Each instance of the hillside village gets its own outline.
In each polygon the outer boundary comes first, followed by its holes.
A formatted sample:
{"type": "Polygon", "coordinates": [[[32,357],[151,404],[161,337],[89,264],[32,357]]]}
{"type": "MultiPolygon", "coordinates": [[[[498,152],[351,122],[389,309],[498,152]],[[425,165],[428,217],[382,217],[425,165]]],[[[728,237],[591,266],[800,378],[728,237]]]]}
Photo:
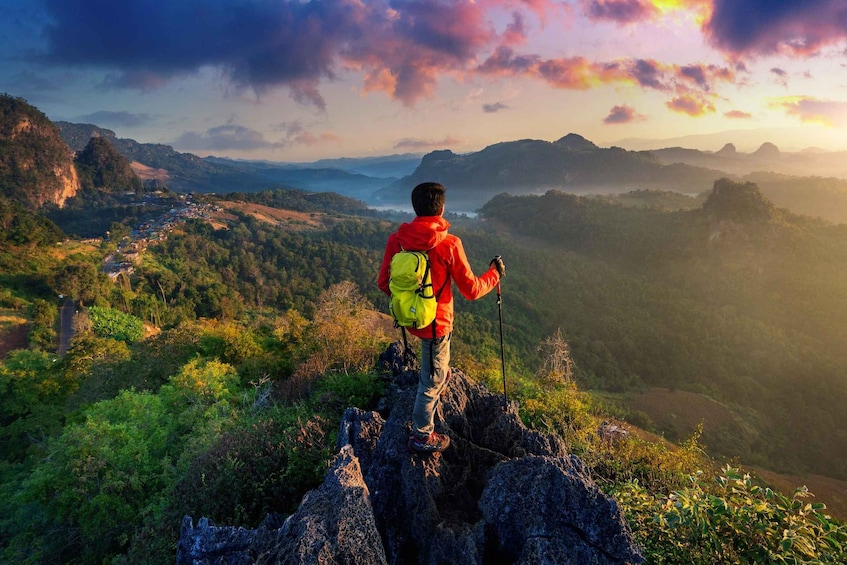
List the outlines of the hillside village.
{"type": "MultiPolygon", "coordinates": [[[[192,194],[178,196],[183,205],[171,209],[158,218],[143,223],[132,229],[129,236],[123,238],[119,243],[116,251],[107,255],[103,260],[103,269],[112,281],[116,281],[122,276],[129,277],[134,271],[134,266],[139,264],[143,252],[149,245],[160,241],[166,238],[170,232],[189,219],[209,219],[212,214],[224,210],[219,205],[202,202],[196,202],[192,194]]],[[[145,196],[144,200],[148,202],[156,200],[161,193],[153,193],[145,196]]]]}

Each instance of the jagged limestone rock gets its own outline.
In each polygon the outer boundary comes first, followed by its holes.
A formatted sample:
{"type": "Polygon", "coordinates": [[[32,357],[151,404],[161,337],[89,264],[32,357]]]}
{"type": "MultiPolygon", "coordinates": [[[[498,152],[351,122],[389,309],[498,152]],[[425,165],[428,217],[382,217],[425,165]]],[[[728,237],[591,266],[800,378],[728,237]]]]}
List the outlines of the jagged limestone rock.
{"type": "Polygon", "coordinates": [[[195,529],[187,517],[179,543],[178,564],[240,563],[246,554],[258,562],[303,563],[480,564],[484,563],[559,564],[564,563],[610,565],[642,562],[642,557],[615,501],[599,491],[579,459],[569,454],[560,438],[529,430],[520,422],[515,402],[503,406],[503,400],[455,369],[438,412],[437,428],[452,438],[451,448],[439,455],[422,457],[408,453],[407,444],[417,380],[396,344],[382,357],[383,364],[396,370],[388,400],[387,416],[350,407],[343,416],[338,439],[339,455],[322,486],[306,495],[300,508],[277,530],[262,528],[252,531],[233,528],[215,528],[202,520],[195,529]],[[229,555],[221,538],[233,541],[229,555]]]}
{"type": "Polygon", "coordinates": [[[230,527],[218,527],[202,517],[195,528],[190,517],[184,518],[177,550],[176,564],[208,565],[215,564],[262,564],[293,563],[314,565],[331,563],[367,565],[381,565],[387,563],[370,505],[368,489],[363,480],[359,462],[348,445],[339,452],[322,485],[306,494],[297,511],[286,519],[280,528],[261,527],[255,530],[230,527]]]}

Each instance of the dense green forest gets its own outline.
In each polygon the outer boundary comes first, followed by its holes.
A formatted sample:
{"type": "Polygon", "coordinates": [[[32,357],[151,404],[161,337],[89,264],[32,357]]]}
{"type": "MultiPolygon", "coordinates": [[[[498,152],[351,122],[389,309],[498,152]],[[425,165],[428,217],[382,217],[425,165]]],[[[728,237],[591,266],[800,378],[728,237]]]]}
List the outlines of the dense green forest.
{"type": "Polygon", "coordinates": [[[142,193],[142,183],[132,169],[128,160],[119,153],[108,139],[101,137],[92,137],[84,149],[77,154],[74,160],[79,175],[82,190],[90,191],[101,190],[109,192],[127,192],[142,193]]]}
{"type": "Polygon", "coordinates": [[[531,341],[560,327],[570,343],[577,366],[577,378],[583,386],[618,391],[646,385],[676,388],[705,393],[748,412],[748,429],[721,429],[703,440],[718,453],[780,469],[809,470],[844,478],[847,473],[847,413],[842,409],[847,398],[847,368],[842,354],[847,344],[847,229],[775,209],[754,186],[720,181],[701,209],[669,212],[623,206],[553,191],[538,197],[497,197],[482,209],[489,222],[509,227],[502,233],[515,243],[511,273],[531,274],[531,278],[507,281],[520,306],[510,313],[510,320],[521,328],[517,333],[531,341]],[[536,247],[533,258],[519,249],[536,247]]]}
{"type": "MultiPolygon", "coordinates": [[[[235,206],[223,228],[204,219],[189,220],[146,248],[129,279],[114,283],[101,271],[101,262],[120,242],[56,242],[61,233],[53,223],[20,207],[6,207],[7,225],[40,225],[29,240],[0,240],[0,312],[28,321],[28,347],[8,352],[0,365],[0,561],[19,563],[171,562],[182,515],[206,516],[219,523],[255,527],[270,513],[283,517],[295,509],[303,493],[320,481],[333,448],[338,419],[348,404],[373,409],[388,377],[375,367],[375,358],[397,334],[385,334],[372,314],[387,305],[375,282],[386,238],[398,224],[357,214],[359,204],[342,198],[283,192],[226,197],[315,213],[322,227],[309,230],[263,222],[235,206]],[[55,355],[58,293],[76,299],[75,336],[65,357],[55,355]]],[[[734,467],[722,468],[703,454],[702,444],[774,467],[807,468],[842,473],[843,376],[833,345],[843,344],[844,329],[821,327],[844,306],[835,297],[797,296],[775,308],[775,293],[797,288],[820,292],[838,289],[842,229],[775,210],[749,185],[717,188],[701,208],[672,195],[634,195],[625,202],[552,193],[539,197],[498,197],[484,209],[484,222],[456,222],[474,270],[482,272],[493,254],[504,255],[508,273],[502,284],[508,384],[527,424],[562,435],[606,491],[617,497],[651,562],[843,562],[847,531],[842,523],[827,517],[821,504],[804,501],[805,492],[776,494],[734,467]],[[595,430],[610,408],[581,390],[630,391],[651,385],[685,388],[732,400],[751,415],[751,435],[702,436],[688,429],[679,447],[634,436],[614,446],[599,440],[595,430]],[[560,372],[550,361],[551,349],[572,359],[573,374],[560,372]],[[760,533],[751,545],[750,527],[760,533]]],[[[492,295],[472,303],[459,299],[453,364],[501,391],[496,300],[492,295]]]]}

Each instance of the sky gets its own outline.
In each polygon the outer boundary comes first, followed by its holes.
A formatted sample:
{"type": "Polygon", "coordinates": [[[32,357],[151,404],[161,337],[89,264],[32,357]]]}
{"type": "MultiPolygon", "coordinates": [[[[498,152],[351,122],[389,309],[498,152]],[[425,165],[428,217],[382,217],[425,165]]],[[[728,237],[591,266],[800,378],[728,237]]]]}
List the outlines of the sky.
{"type": "Polygon", "coordinates": [[[477,151],[491,144],[528,138],[553,141],[574,132],[600,145],[639,149],[673,140],[676,144],[714,152],[730,141],[741,151],[752,151],[768,140],[787,152],[810,148],[847,151],[847,2],[841,0],[151,0],[0,0],[0,91],[26,99],[52,119],[95,124],[137,141],[172,145],[178,152],[301,163],[324,158],[377,156],[448,149],[460,154],[477,151]]]}

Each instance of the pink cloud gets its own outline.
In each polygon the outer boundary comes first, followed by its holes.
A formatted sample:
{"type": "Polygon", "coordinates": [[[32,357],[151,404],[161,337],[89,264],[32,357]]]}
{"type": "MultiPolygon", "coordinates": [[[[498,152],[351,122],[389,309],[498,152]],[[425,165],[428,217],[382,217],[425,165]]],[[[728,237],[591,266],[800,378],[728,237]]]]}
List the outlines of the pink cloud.
{"type": "Polygon", "coordinates": [[[615,105],[610,111],[607,117],[603,120],[605,124],[625,124],[640,121],[644,121],[646,117],[638,113],[633,107],[626,105],[615,105]]]}
{"type": "Polygon", "coordinates": [[[519,12],[512,12],[512,20],[506,29],[503,35],[502,42],[503,45],[519,45],[525,43],[527,39],[528,32],[524,16],[519,12]]]}
{"type": "Polygon", "coordinates": [[[715,112],[715,108],[713,104],[705,99],[687,94],[683,94],[674,98],[666,103],[666,106],[673,111],[686,114],[693,117],[696,117],[715,112]]]}
{"type": "Polygon", "coordinates": [[[533,55],[518,55],[509,47],[501,47],[477,68],[478,73],[502,76],[519,76],[540,79],[557,88],[582,90],[605,84],[619,83],[630,84],[647,89],[662,91],[674,91],[681,95],[696,92],[708,93],[713,91],[717,82],[734,83],[736,79],[735,71],[726,67],[696,64],[682,66],[665,64],[649,59],[629,59],[606,62],[594,62],[582,57],[572,57],[545,60],[533,55]]]}
{"type": "Polygon", "coordinates": [[[394,149],[425,150],[437,148],[446,148],[461,143],[460,139],[450,136],[449,136],[441,140],[428,140],[417,138],[406,138],[398,140],[394,145],[394,149]]]}
{"type": "Polygon", "coordinates": [[[771,105],[785,111],[786,115],[794,116],[806,123],[816,123],[828,126],[847,126],[847,102],[843,102],[828,100],[822,100],[812,97],[800,96],[802,97],[790,97],[778,100],[771,105]]]}
{"type": "Polygon", "coordinates": [[[737,110],[733,110],[724,113],[724,117],[731,119],[752,119],[752,114],[745,112],[737,110]]]}

